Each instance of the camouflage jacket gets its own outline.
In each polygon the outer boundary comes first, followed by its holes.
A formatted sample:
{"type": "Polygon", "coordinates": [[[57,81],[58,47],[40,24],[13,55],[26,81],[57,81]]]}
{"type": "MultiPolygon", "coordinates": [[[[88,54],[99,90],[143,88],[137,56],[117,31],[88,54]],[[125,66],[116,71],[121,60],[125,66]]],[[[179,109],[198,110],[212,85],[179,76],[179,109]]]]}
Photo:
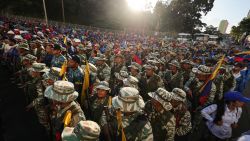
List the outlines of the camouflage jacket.
{"type": "Polygon", "coordinates": [[[202,87],[204,84],[204,82],[198,80],[198,78],[197,78],[193,77],[195,78],[190,78],[186,83],[184,87],[185,91],[187,91],[191,90],[192,92],[192,96],[189,96],[187,97],[188,99],[192,104],[192,110],[200,110],[201,108],[206,106],[214,102],[216,91],[216,86],[213,81],[211,87],[211,88],[207,97],[207,99],[205,103],[203,104],[205,105],[200,105],[199,99],[201,94],[199,91],[202,87]]]}
{"type": "Polygon", "coordinates": [[[167,70],[164,76],[164,81],[166,90],[171,91],[173,90],[171,89],[177,88],[181,88],[182,90],[183,86],[184,81],[183,83],[183,81],[184,79],[182,74],[179,70],[176,74],[172,74],[171,71],[169,71],[167,70]]]}
{"type": "Polygon", "coordinates": [[[63,64],[66,59],[63,55],[58,55],[60,56],[53,56],[51,63],[51,67],[56,67],[61,68],[63,64]]]}
{"type": "Polygon", "coordinates": [[[97,66],[97,78],[101,81],[105,81],[109,82],[111,73],[111,70],[109,66],[105,63],[106,64],[100,65],[102,66],[97,66]]]}
{"type": "Polygon", "coordinates": [[[149,78],[148,79],[146,75],[143,75],[140,80],[138,85],[140,89],[140,93],[143,98],[144,101],[146,101],[150,99],[149,95],[148,97],[148,92],[152,92],[156,91],[159,87],[164,87],[164,85],[162,79],[156,74],[155,74],[149,78]]]}
{"type": "Polygon", "coordinates": [[[154,140],[159,141],[174,141],[176,126],[176,121],[175,117],[171,111],[162,111],[161,113],[157,112],[153,106],[152,107],[151,101],[148,101],[146,104],[144,109],[147,114],[147,116],[151,124],[153,130],[154,140]]]}
{"type": "MultiPolygon", "coordinates": [[[[135,133],[135,130],[137,130],[137,129],[133,130],[131,130],[131,126],[135,127],[133,129],[137,127],[134,126],[139,126],[137,125],[141,123],[135,124],[134,122],[136,119],[138,123],[140,120],[138,121],[138,117],[142,115],[144,115],[140,112],[136,112],[131,115],[127,116],[122,115],[122,126],[124,130],[127,141],[128,139],[129,141],[128,137],[132,137],[129,135],[133,134],[136,134],[136,136],[134,140],[137,141],[152,141],[153,139],[152,127],[151,126],[149,121],[147,121],[144,123],[142,128],[138,128],[140,130],[135,133]],[[132,123],[134,124],[131,124],[132,123]]],[[[118,137],[117,132],[117,121],[115,111],[115,109],[112,109],[111,111],[112,118],[111,123],[107,121],[107,117],[105,113],[103,113],[101,120],[101,121],[100,125],[103,126],[107,124],[111,125],[113,130],[115,130],[114,132],[118,137]]],[[[146,120],[146,117],[145,118],[146,120]]]]}
{"type": "Polygon", "coordinates": [[[191,115],[189,111],[185,108],[183,104],[180,104],[179,106],[173,109],[175,118],[176,120],[176,135],[181,136],[185,135],[190,132],[192,128],[191,119],[191,115]]]}

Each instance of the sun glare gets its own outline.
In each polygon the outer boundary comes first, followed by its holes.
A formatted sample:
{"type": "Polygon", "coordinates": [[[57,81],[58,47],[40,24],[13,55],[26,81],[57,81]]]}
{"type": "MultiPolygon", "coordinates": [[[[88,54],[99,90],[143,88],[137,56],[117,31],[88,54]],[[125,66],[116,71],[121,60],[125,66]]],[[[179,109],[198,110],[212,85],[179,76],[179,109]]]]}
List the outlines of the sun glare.
{"type": "Polygon", "coordinates": [[[127,0],[128,6],[134,11],[141,11],[145,10],[146,2],[145,0],[127,0]]]}

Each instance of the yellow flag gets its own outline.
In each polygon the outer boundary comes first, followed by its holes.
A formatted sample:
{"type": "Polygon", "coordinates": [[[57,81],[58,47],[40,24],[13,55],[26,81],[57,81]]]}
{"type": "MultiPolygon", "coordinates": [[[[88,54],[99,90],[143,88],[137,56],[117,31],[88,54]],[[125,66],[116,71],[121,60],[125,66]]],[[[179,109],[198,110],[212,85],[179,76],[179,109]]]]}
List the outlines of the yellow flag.
{"type": "Polygon", "coordinates": [[[84,100],[85,100],[87,92],[86,94],[86,90],[87,91],[89,87],[89,82],[90,84],[89,80],[90,70],[88,62],[86,60],[86,64],[84,72],[84,80],[82,90],[81,101],[83,105],[84,100]]]}
{"type": "MultiPolygon", "coordinates": [[[[65,60],[61,68],[60,74],[59,72],[60,77],[63,77],[61,76],[65,77],[65,75],[67,68],[67,61],[65,60]]],[[[65,79],[65,78],[64,77],[64,79],[65,79]]]]}
{"type": "Polygon", "coordinates": [[[109,96],[108,103],[108,107],[111,108],[112,104],[112,96],[109,96]]]}
{"type": "Polygon", "coordinates": [[[121,111],[119,108],[117,111],[117,121],[118,127],[118,131],[121,130],[122,136],[122,141],[126,141],[126,138],[125,133],[122,126],[122,122],[121,111]]]}
{"type": "Polygon", "coordinates": [[[218,61],[217,65],[212,74],[210,80],[213,80],[217,75],[221,66],[222,66],[225,56],[224,54],[221,59],[218,61]]]}
{"type": "Polygon", "coordinates": [[[67,45],[67,37],[65,35],[64,40],[64,44],[67,45]]]}
{"type": "Polygon", "coordinates": [[[70,122],[71,122],[72,112],[69,110],[68,110],[65,115],[63,120],[64,124],[64,128],[65,127],[69,126],[70,122]]]}
{"type": "Polygon", "coordinates": [[[244,55],[249,55],[250,53],[250,51],[243,51],[245,52],[240,52],[235,55],[237,55],[246,54],[244,55]]]}
{"type": "Polygon", "coordinates": [[[209,81],[213,80],[217,75],[219,72],[219,70],[223,63],[225,56],[224,54],[221,59],[217,62],[217,65],[214,69],[212,73],[209,78],[202,87],[199,91],[200,92],[202,92],[204,88],[205,88],[209,81]]]}

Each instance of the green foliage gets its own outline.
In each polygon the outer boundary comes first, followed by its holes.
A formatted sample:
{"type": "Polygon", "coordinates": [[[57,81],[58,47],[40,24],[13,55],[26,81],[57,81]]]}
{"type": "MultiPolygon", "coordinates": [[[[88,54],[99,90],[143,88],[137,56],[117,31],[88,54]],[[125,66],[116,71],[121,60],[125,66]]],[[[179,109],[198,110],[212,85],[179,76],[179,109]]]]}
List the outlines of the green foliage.
{"type": "Polygon", "coordinates": [[[242,34],[246,32],[246,33],[250,33],[250,18],[244,18],[239,24],[238,26],[233,26],[230,33],[236,40],[239,40],[242,34]]]}

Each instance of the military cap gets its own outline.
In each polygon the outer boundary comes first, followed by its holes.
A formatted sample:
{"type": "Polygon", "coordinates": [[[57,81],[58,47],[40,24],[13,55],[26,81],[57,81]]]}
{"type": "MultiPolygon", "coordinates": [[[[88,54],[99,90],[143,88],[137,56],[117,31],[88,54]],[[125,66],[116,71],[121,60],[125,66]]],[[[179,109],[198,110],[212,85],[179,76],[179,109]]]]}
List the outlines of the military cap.
{"type": "Polygon", "coordinates": [[[160,103],[166,111],[168,111],[172,109],[172,104],[171,106],[170,102],[173,96],[172,95],[172,94],[163,88],[159,88],[154,92],[149,92],[148,95],[152,98],[160,103]]]}
{"type": "Polygon", "coordinates": [[[64,81],[58,80],[60,81],[56,81],[53,85],[54,86],[51,86],[47,87],[44,93],[45,97],[47,97],[49,99],[64,103],[71,102],[77,99],[78,95],[78,93],[79,92],[75,91],[74,84],[70,82],[66,81],[64,81]]]}
{"type": "Polygon", "coordinates": [[[98,140],[101,130],[99,125],[95,122],[93,121],[88,120],[84,121],[80,121],[76,126],[77,127],[65,127],[63,131],[61,136],[63,141],[94,141],[98,140]]]}

